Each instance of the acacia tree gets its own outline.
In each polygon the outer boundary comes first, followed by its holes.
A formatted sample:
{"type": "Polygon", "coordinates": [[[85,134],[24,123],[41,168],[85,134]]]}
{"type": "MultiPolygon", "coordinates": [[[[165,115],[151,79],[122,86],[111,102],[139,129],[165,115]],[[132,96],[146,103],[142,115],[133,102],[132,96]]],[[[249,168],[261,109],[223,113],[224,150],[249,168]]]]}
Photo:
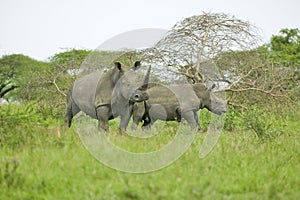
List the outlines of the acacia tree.
{"type": "MultiPolygon", "coordinates": [[[[191,83],[212,81],[219,84],[219,92],[226,91],[230,105],[246,107],[249,102],[255,102],[269,98],[278,99],[285,97],[284,88],[293,75],[287,70],[283,73],[273,67],[270,63],[266,54],[261,54],[261,50],[257,49],[259,40],[258,29],[248,22],[238,19],[233,16],[221,13],[204,13],[201,15],[196,15],[182,20],[175,24],[169,32],[153,47],[143,51],[144,56],[146,60],[159,66],[159,74],[165,77],[161,79],[174,76],[179,80],[185,79],[191,83]]],[[[170,81],[174,82],[174,79],[170,81]]]]}
{"type": "Polygon", "coordinates": [[[153,48],[146,50],[147,59],[160,63],[167,67],[172,71],[179,74],[183,74],[194,82],[201,82],[205,80],[199,78],[205,75],[203,67],[215,60],[222,52],[250,49],[256,45],[257,37],[254,26],[247,22],[237,19],[233,16],[220,13],[204,13],[201,15],[196,15],[185,19],[175,24],[165,37],[160,40],[153,48]],[[197,76],[197,72],[201,74],[201,76],[197,76]]]}

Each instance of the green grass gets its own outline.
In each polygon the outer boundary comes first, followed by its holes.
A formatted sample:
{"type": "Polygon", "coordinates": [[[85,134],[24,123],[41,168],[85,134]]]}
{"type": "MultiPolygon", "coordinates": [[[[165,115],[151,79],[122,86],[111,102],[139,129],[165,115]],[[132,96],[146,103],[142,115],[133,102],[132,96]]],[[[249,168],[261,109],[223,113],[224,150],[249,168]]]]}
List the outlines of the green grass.
{"type": "MultiPolygon", "coordinates": [[[[300,141],[299,135],[300,129],[299,118],[291,117],[286,120],[280,135],[262,140],[250,129],[238,129],[231,131],[224,130],[218,142],[211,153],[203,159],[199,159],[199,149],[205,136],[205,130],[199,133],[189,149],[182,157],[166,168],[148,174],[130,174],[114,170],[98,162],[85,148],[74,130],[60,129],[54,125],[43,128],[39,127],[22,129],[18,128],[14,133],[23,134],[24,141],[18,145],[8,139],[1,144],[0,155],[0,199],[113,199],[226,199],[300,199],[300,141]],[[58,129],[62,133],[59,138],[58,129]]],[[[172,125],[165,128],[162,134],[154,137],[148,144],[142,140],[116,134],[109,135],[110,140],[125,148],[127,145],[129,150],[138,149],[142,151],[157,149],[174,137],[174,127],[172,125]]],[[[112,133],[117,131],[116,125],[112,122],[112,133]]]]}

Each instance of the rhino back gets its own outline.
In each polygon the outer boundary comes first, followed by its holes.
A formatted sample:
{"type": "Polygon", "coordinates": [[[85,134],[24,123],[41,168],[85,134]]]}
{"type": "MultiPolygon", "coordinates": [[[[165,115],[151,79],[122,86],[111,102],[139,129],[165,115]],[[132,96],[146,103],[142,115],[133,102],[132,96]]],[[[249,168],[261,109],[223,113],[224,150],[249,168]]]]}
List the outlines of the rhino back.
{"type": "Polygon", "coordinates": [[[150,104],[159,104],[168,109],[168,110],[173,109],[173,110],[179,108],[182,112],[192,110],[198,109],[199,107],[199,100],[191,86],[187,84],[188,85],[177,85],[165,86],[159,85],[149,89],[148,92],[149,96],[150,96],[149,100],[150,104]]]}
{"type": "Polygon", "coordinates": [[[101,79],[102,72],[100,71],[96,71],[92,73],[91,73],[80,78],[75,81],[73,87],[72,94],[72,98],[76,105],[85,113],[91,117],[96,119],[97,118],[96,114],[95,103],[95,98],[96,90],[100,77],[101,79]]]}

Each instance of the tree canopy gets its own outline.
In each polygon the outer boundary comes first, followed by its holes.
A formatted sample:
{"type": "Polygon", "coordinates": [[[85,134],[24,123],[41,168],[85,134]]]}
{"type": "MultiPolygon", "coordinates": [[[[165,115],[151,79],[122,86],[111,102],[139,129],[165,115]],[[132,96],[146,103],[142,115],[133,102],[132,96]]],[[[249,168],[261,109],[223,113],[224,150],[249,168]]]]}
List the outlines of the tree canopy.
{"type": "Polygon", "coordinates": [[[285,28],[286,29],[282,29],[278,32],[281,34],[277,35],[273,35],[270,42],[267,46],[268,50],[269,50],[271,59],[275,64],[287,67],[293,67],[300,68],[300,30],[297,28],[293,29],[289,29],[285,28]]]}
{"type": "Polygon", "coordinates": [[[20,54],[14,54],[8,55],[3,56],[0,60],[0,98],[4,98],[8,100],[11,99],[21,99],[21,90],[27,83],[32,77],[35,72],[44,70],[49,67],[48,63],[43,62],[35,60],[27,56],[20,54]]]}

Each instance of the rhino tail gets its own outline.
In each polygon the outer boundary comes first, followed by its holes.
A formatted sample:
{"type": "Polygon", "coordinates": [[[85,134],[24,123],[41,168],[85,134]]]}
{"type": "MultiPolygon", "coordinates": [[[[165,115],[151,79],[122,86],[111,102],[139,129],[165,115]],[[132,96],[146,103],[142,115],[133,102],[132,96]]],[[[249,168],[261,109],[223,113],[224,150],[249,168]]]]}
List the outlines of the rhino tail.
{"type": "Polygon", "coordinates": [[[72,103],[73,105],[72,101],[70,89],[67,94],[66,101],[67,102],[66,105],[67,103],[66,107],[65,120],[65,124],[69,127],[71,126],[72,118],[73,118],[72,103]]]}

